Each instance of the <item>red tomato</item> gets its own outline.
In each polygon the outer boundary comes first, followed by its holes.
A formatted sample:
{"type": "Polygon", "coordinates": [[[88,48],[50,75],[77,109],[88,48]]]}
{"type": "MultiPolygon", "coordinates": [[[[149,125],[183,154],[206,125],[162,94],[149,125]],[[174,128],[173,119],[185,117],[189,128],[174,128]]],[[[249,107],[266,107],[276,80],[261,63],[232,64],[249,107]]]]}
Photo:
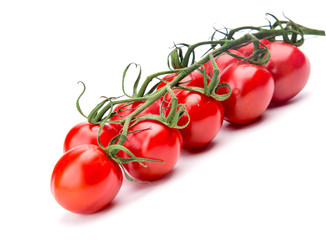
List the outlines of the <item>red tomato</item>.
{"type": "MultiPolygon", "coordinates": [[[[241,53],[246,57],[248,57],[253,53],[254,49],[254,45],[255,44],[251,43],[238,49],[236,50],[241,53]]],[[[267,46],[271,43],[270,41],[265,39],[261,39],[260,42],[267,46]]],[[[264,46],[260,45],[258,46],[261,48],[264,46]]]]}
{"type": "MultiPolygon", "coordinates": [[[[260,116],[268,106],[272,97],[274,89],[274,82],[271,73],[264,67],[247,63],[235,63],[225,70],[222,74],[220,78],[221,83],[225,82],[229,83],[232,90],[230,97],[222,102],[224,110],[225,119],[232,123],[241,124],[246,124],[251,122],[260,116]]],[[[228,90],[224,88],[220,88],[217,92],[219,94],[224,94],[228,92],[228,90]]]]}
{"type": "Polygon", "coordinates": [[[72,212],[84,214],[96,212],[108,205],[116,196],[120,189],[122,184],[123,178],[121,170],[118,164],[108,158],[99,146],[88,144],[90,145],[81,145],[66,152],[57,163],[54,168],[51,179],[51,190],[54,197],[59,204],[64,208],[72,212]]]}
{"type": "MultiPolygon", "coordinates": [[[[191,85],[192,81],[193,81],[199,78],[203,78],[202,74],[200,72],[194,71],[181,80],[182,81],[178,82],[183,84],[180,86],[193,86],[191,85]]],[[[173,74],[169,74],[163,77],[162,79],[168,82],[169,82],[173,81],[178,74],[176,73],[171,73],[173,74]]],[[[157,89],[159,89],[165,86],[166,84],[165,82],[161,82],[158,86],[157,89]]]]}
{"type": "Polygon", "coordinates": [[[284,102],[294,97],[303,89],[307,82],[310,74],[310,64],[308,58],[295,46],[286,43],[280,42],[274,42],[268,45],[271,55],[270,59],[266,66],[268,70],[272,73],[275,83],[275,87],[274,94],[272,100],[274,102],[284,102]]]}
{"type": "MultiPolygon", "coordinates": [[[[132,131],[146,129],[142,131],[139,131],[128,134],[128,137],[126,141],[123,145],[127,148],[137,157],[158,160],[162,162],[152,162],[146,161],[142,162],[148,167],[143,166],[137,162],[132,162],[123,165],[133,178],[143,181],[151,181],[156,180],[162,177],[172,170],[178,160],[182,143],[181,135],[177,129],[170,128],[160,122],[149,120],[144,120],[129,128],[130,132],[132,131]]],[[[124,158],[131,158],[126,152],[119,152],[119,155],[124,158]]]]}
{"type": "MultiPolygon", "coordinates": [[[[109,120],[120,121],[122,120],[129,115],[142,105],[145,102],[141,101],[136,101],[138,102],[134,102],[128,105],[124,104],[119,104],[115,106],[113,111],[120,111],[115,115],[109,120]]],[[[151,105],[139,114],[137,117],[142,116],[149,114],[153,114],[158,115],[160,114],[160,103],[158,100],[151,105]]],[[[112,124],[112,126],[114,126],[119,132],[122,128],[122,125],[118,124],[112,124]]]]}
{"type": "MultiPolygon", "coordinates": [[[[241,61],[240,59],[230,56],[232,55],[226,54],[219,55],[221,56],[215,58],[216,63],[219,69],[220,73],[221,74],[227,67],[236,62],[241,61]]],[[[211,78],[213,75],[213,65],[211,61],[210,61],[206,63],[204,65],[206,72],[211,78]]],[[[241,52],[234,50],[231,49],[230,52],[237,55],[244,57],[244,56],[241,52]]]]}
{"type": "MultiPolygon", "coordinates": [[[[217,134],[222,126],[224,113],[221,103],[213,98],[200,93],[191,91],[175,90],[176,97],[178,98],[178,103],[182,104],[186,104],[185,108],[189,115],[190,121],[188,125],[184,128],[179,130],[182,136],[183,140],[183,148],[190,149],[197,149],[207,145],[210,141],[214,139],[217,134]]],[[[185,125],[188,121],[188,117],[185,113],[178,122],[179,126],[185,125]]],[[[170,109],[171,108],[167,108],[166,115],[169,113],[170,109]]]]}
{"type": "MultiPolygon", "coordinates": [[[[101,125],[94,125],[87,122],[83,122],[78,124],[71,129],[66,136],[64,143],[63,150],[65,152],[69,150],[74,147],[85,144],[89,144],[98,145],[97,140],[98,133],[100,126],[101,125]]],[[[101,144],[105,147],[108,145],[112,138],[119,134],[119,131],[111,125],[110,124],[106,124],[101,131],[99,139],[100,139],[101,144]]]]}

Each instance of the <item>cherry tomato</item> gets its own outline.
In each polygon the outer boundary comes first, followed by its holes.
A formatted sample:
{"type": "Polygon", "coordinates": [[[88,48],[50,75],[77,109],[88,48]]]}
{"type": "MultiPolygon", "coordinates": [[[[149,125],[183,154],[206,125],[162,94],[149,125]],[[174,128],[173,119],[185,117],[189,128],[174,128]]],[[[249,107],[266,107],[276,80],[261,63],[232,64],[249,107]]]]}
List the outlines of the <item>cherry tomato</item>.
{"type": "MultiPolygon", "coordinates": [[[[221,102],[224,108],[225,119],[232,123],[241,124],[246,124],[251,122],[260,116],[267,108],[271,100],[274,89],[274,83],[272,75],[267,69],[262,66],[255,65],[247,63],[235,63],[228,68],[221,74],[220,79],[221,83],[225,82],[229,83],[232,90],[232,92],[229,98],[221,102]]],[[[217,92],[219,94],[224,94],[228,92],[228,90],[224,88],[220,88],[217,92]]]]}
{"type": "MultiPolygon", "coordinates": [[[[221,74],[227,67],[236,62],[241,61],[241,60],[232,56],[228,54],[223,54],[218,57],[215,58],[216,63],[219,69],[220,73],[221,74]]],[[[213,76],[213,65],[211,61],[208,61],[208,62],[204,64],[205,69],[207,74],[211,77],[213,76]]],[[[234,50],[231,49],[230,52],[237,55],[244,57],[244,56],[241,52],[234,50]]]]}
{"type": "MultiPolygon", "coordinates": [[[[65,152],[69,150],[74,147],[85,144],[89,144],[98,145],[97,140],[98,133],[100,126],[101,125],[97,125],[91,124],[87,122],[83,122],[78,124],[71,129],[66,136],[64,143],[63,150],[65,152]]],[[[99,139],[101,144],[105,147],[108,145],[112,138],[119,134],[119,131],[111,125],[110,124],[106,124],[101,131],[99,139]]]]}
{"type": "Polygon", "coordinates": [[[118,164],[108,158],[99,146],[88,144],[84,145],[81,145],[66,152],[57,163],[54,168],[51,179],[51,190],[54,197],[59,204],[64,208],[72,212],[84,214],[96,212],[108,205],[116,196],[120,189],[122,184],[123,178],[121,170],[118,164]]]}
{"type": "MultiPolygon", "coordinates": [[[[249,44],[244,46],[236,50],[242,54],[244,55],[242,56],[249,57],[254,51],[254,44],[252,43],[249,44]]],[[[266,46],[268,46],[271,42],[269,40],[265,39],[261,39],[260,42],[266,46]]],[[[258,46],[261,48],[264,46],[260,45],[258,46]]]]}
{"type": "MultiPolygon", "coordinates": [[[[129,128],[130,133],[124,145],[127,148],[137,157],[151,159],[160,161],[162,162],[157,162],[143,161],[146,167],[137,162],[131,162],[123,165],[133,178],[143,181],[151,181],[156,180],[162,177],[172,170],[176,163],[179,157],[182,143],[181,135],[177,129],[170,128],[160,122],[149,120],[143,120],[129,128]],[[136,131],[138,132],[131,132],[136,131]]],[[[128,154],[120,151],[119,154],[124,158],[131,158],[128,154]]]]}
{"type": "MultiPolygon", "coordinates": [[[[138,108],[145,102],[141,101],[137,101],[128,105],[124,104],[125,103],[116,105],[113,111],[118,111],[118,113],[109,120],[120,121],[133,112],[138,108]]],[[[160,113],[160,103],[158,100],[151,105],[139,114],[137,117],[143,116],[149,114],[159,115],[160,113]]],[[[116,128],[119,132],[121,130],[123,126],[119,124],[112,124],[112,126],[116,128]]]]}
{"type": "MultiPolygon", "coordinates": [[[[222,104],[213,98],[197,92],[175,89],[173,91],[178,99],[178,104],[185,104],[185,108],[190,117],[190,121],[186,127],[179,130],[183,139],[183,148],[193,150],[203,147],[214,139],[222,125],[224,113],[222,104]]],[[[192,75],[191,81],[188,82],[183,86],[204,88],[203,75],[197,72],[199,74],[192,75]]],[[[162,106],[166,109],[165,113],[166,117],[170,112],[171,98],[168,93],[162,106]]],[[[188,117],[185,113],[178,122],[179,127],[185,125],[188,121],[188,117]]],[[[207,79],[207,80],[209,84],[209,79],[207,79]]]]}
{"type": "Polygon", "coordinates": [[[310,64],[308,58],[295,46],[286,43],[280,42],[273,42],[267,46],[270,51],[271,56],[269,61],[266,66],[268,70],[272,73],[275,83],[275,88],[272,100],[274,102],[283,102],[287,101],[295,96],[303,89],[307,82],[310,74],[310,64]]]}
{"type": "MultiPolygon", "coordinates": [[[[206,145],[215,138],[221,127],[222,126],[224,113],[221,103],[213,98],[197,92],[191,91],[178,90],[174,90],[175,94],[178,99],[178,104],[185,104],[185,109],[189,115],[190,121],[188,125],[184,128],[179,130],[182,136],[183,140],[183,148],[192,150],[200,148],[206,145]]],[[[188,117],[185,113],[178,122],[178,125],[181,126],[185,125],[188,121],[188,117]]],[[[170,113],[170,108],[166,108],[166,115],[170,113]]],[[[167,104],[167,107],[171,106],[167,104]]],[[[169,99],[166,100],[169,102],[169,99]]]]}

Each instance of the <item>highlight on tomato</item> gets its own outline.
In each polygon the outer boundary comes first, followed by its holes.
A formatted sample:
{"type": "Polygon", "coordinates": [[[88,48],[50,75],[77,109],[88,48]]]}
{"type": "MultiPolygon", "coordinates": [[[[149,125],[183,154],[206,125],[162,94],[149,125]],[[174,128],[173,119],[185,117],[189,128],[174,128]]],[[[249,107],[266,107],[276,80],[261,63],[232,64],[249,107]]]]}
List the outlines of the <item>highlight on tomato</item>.
{"type": "MultiPolygon", "coordinates": [[[[87,122],[81,122],[73,127],[67,134],[64,141],[63,151],[65,152],[69,150],[74,147],[85,144],[89,144],[98,145],[97,138],[100,127],[100,125],[91,124],[87,122]]],[[[101,144],[105,147],[107,146],[112,139],[114,137],[119,134],[119,131],[114,127],[110,124],[105,124],[103,128],[100,133],[99,140],[101,144]]]]}
{"type": "MultiPolygon", "coordinates": [[[[129,129],[128,137],[123,146],[132,152],[136,157],[149,159],[158,161],[160,162],[143,161],[141,165],[138,161],[123,164],[128,173],[134,178],[141,181],[153,181],[161,178],[171,171],[176,164],[180,154],[182,143],[182,138],[178,130],[174,128],[170,128],[160,122],[152,120],[141,120],[129,129]]],[[[125,152],[120,151],[118,155],[123,158],[130,158],[130,156],[125,152]]]]}
{"type": "MultiPolygon", "coordinates": [[[[223,106],[225,119],[231,123],[240,124],[247,124],[258,118],[266,109],[270,103],[274,92],[274,81],[272,75],[265,67],[244,62],[241,62],[233,64],[229,67],[220,75],[220,83],[226,82],[231,85],[232,92],[229,98],[221,102],[223,106]]],[[[217,92],[219,94],[225,94],[228,90],[224,88],[220,88],[217,92]]]]}
{"type": "Polygon", "coordinates": [[[273,76],[275,84],[275,88],[273,96],[272,101],[277,103],[284,102],[289,100],[298,94],[305,86],[309,78],[310,72],[310,64],[308,58],[304,54],[298,47],[282,42],[274,42],[267,45],[270,52],[270,58],[266,66],[273,76]]]}
{"type": "Polygon", "coordinates": [[[118,164],[108,158],[104,152],[99,146],[88,144],[84,145],[81,145],[71,149],[63,155],[54,167],[51,178],[51,192],[58,203],[64,208],[74,213],[87,214],[96,212],[107,206],[117,195],[121,187],[123,179],[122,172],[118,164]]]}

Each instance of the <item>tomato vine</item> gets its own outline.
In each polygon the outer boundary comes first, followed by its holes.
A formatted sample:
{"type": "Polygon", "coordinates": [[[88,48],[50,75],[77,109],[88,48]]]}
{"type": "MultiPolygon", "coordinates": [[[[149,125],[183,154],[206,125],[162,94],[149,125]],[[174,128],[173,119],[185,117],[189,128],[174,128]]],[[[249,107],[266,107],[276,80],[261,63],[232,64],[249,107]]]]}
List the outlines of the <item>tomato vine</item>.
{"type": "MultiPolygon", "coordinates": [[[[106,152],[109,157],[117,162],[123,167],[122,163],[136,161],[140,163],[145,160],[148,161],[157,161],[137,157],[129,150],[123,146],[128,137],[130,127],[142,120],[156,120],[169,127],[174,128],[185,128],[189,122],[182,126],[176,124],[183,114],[188,114],[183,104],[179,104],[172,90],[179,89],[198,92],[211,97],[219,101],[223,101],[230,96],[232,89],[228,83],[220,83],[218,67],[214,59],[222,54],[227,54],[253,64],[260,65],[266,64],[270,57],[269,49],[259,40],[266,39],[271,41],[275,41],[277,37],[281,37],[284,42],[297,46],[301,46],[304,42],[304,35],[316,35],[325,36],[325,31],[308,28],[296,23],[289,19],[285,20],[280,20],[271,14],[267,14],[273,18],[274,22],[262,27],[249,26],[245,26],[224,31],[215,30],[210,40],[191,44],[176,44],[175,47],[168,56],[167,60],[168,70],[161,71],[147,76],[143,83],[140,85],[142,71],[140,65],[133,63],[129,64],[124,70],[122,78],[122,90],[125,98],[117,97],[105,98],[86,116],[82,111],[79,102],[81,97],[84,93],[86,88],[83,82],[83,90],[77,100],[77,108],[81,115],[87,118],[90,124],[101,124],[99,135],[105,123],[110,123],[121,124],[122,128],[119,134],[113,138],[108,146],[104,146],[99,143],[100,147],[106,152]],[[163,98],[166,94],[170,94],[172,101],[171,110],[166,117],[162,110],[163,106],[161,104],[161,115],[150,114],[139,117],[139,114],[155,102],[163,98]],[[138,101],[143,101],[143,104],[139,106],[127,116],[120,121],[110,119],[119,112],[113,110],[114,106],[120,104],[127,106],[138,101]],[[203,88],[191,86],[183,86],[182,80],[194,71],[199,71],[203,76],[204,84],[203,88]],[[132,95],[127,94],[124,87],[126,74],[132,65],[139,69],[139,72],[134,83],[132,95]],[[248,57],[244,57],[233,53],[229,50],[236,50],[249,44],[254,44],[254,52],[248,57]],[[195,54],[197,47],[208,46],[207,52],[199,61],[195,61],[195,54]],[[161,88],[157,89],[157,86],[164,80],[160,79],[161,76],[174,73],[176,77],[161,88]],[[209,61],[213,64],[213,72],[212,76],[208,76],[205,70],[200,68],[209,61]],[[128,159],[124,159],[117,156],[118,151],[123,151],[132,157],[128,159]],[[228,92],[224,94],[216,94],[218,88],[228,88],[228,92]],[[238,38],[234,38],[236,34],[245,31],[249,32],[238,38]],[[216,40],[215,37],[217,33],[222,33],[224,37],[216,40]],[[156,79],[160,80],[151,87],[148,86],[156,79]]],[[[129,180],[133,179],[125,172],[129,180]]]]}

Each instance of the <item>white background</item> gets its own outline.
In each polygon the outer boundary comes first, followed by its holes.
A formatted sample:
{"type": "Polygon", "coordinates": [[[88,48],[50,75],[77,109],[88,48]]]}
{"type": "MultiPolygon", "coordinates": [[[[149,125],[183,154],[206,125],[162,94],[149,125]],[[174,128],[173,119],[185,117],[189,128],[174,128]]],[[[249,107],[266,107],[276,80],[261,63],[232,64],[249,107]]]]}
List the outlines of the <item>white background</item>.
{"type": "Polygon", "coordinates": [[[68,130],[77,123],[84,121],[75,108],[75,101],[82,88],[77,82],[83,80],[87,86],[87,91],[81,102],[86,113],[98,103],[100,96],[121,96],[121,75],[127,64],[134,62],[142,64],[144,76],[167,68],[166,58],[174,42],[194,43],[205,40],[212,34],[213,27],[235,27],[245,25],[266,25],[265,13],[270,12],[283,19],[282,13],[299,23],[314,28],[326,29],[324,9],[319,0],[300,3],[296,1],[159,1],[13,1],[0,1],[0,97],[1,111],[0,214],[1,222],[0,239],[201,239],[315,239],[326,239],[326,171],[325,136],[326,132],[325,95],[325,37],[308,37],[302,49],[310,59],[312,68],[310,80],[303,92],[287,104],[268,109],[258,121],[245,127],[235,127],[225,122],[217,137],[207,148],[195,153],[184,151],[174,171],[165,178],[150,185],[125,182],[119,194],[111,206],[103,211],[90,215],[79,215],[68,212],[56,203],[50,192],[50,177],[56,161],[61,157],[63,140],[68,130]]]}

